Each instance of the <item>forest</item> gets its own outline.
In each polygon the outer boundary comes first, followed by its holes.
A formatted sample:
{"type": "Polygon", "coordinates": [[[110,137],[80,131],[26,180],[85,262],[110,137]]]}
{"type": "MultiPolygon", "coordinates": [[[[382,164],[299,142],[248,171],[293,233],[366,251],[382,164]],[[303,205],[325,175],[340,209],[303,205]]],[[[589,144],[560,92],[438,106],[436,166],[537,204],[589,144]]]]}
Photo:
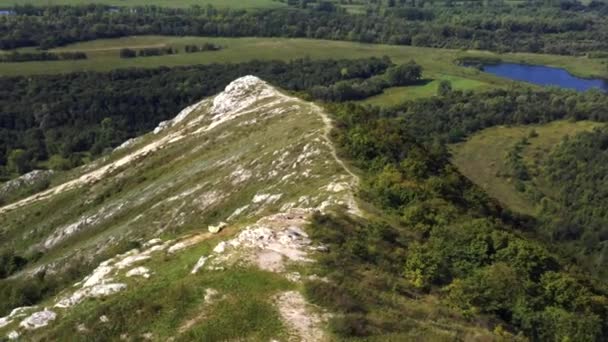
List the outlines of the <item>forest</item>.
{"type": "Polygon", "coordinates": [[[215,64],[173,68],[139,69],[128,69],[102,73],[90,72],[48,76],[22,77],[0,77],[0,177],[6,178],[25,173],[36,167],[64,170],[79,165],[128,139],[151,131],[159,122],[171,118],[182,109],[203,98],[217,93],[233,80],[242,76],[254,74],[285,89],[298,92],[306,91],[316,86],[329,86],[339,81],[343,84],[360,84],[362,80],[385,73],[390,68],[391,82],[407,82],[407,77],[417,77],[400,71],[412,69],[419,71],[419,66],[411,63],[402,67],[396,66],[387,58],[370,58],[358,60],[318,60],[302,59],[289,62],[273,61],[255,61],[238,64],[215,64]]]}
{"type": "Polygon", "coordinates": [[[498,327],[494,332],[506,340],[525,340],[524,336],[509,334],[513,327],[532,340],[545,341],[582,341],[605,340],[608,332],[605,318],[608,311],[606,286],[572,267],[572,261],[560,255],[537,230],[538,225],[505,211],[459,173],[450,162],[446,144],[412,135],[405,115],[391,115],[376,108],[348,104],[331,106],[338,119],[338,129],[334,136],[344,156],[350,158],[364,173],[360,196],[381,208],[380,218],[358,223],[344,216],[319,215],[312,226],[313,236],[329,245],[330,254],[321,256],[320,261],[332,282],[312,281],[307,284],[308,296],[315,302],[343,314],[329,322],[333,331],[345,338],[372,336],[381,332],[399,333],[411,327],[398,313],[409,309],[390,299],[392,290],[413,298],[430,293],[438,295],[444,303],[460,312],[463,317],[474,317],[498,327]],[[392,223],[393,216],[400,224],[392,223]]]}
{"type": "Polygon", "coordinates": [[[593,2],[587,6],[541,6],[534,4],[518,6],[499,5],[458,8],[434,6],[427,10],[399,6],[367,11],[367,15],[358,15],[317,6],[292,7],[284,9],[250,11],[196,7],[185,9],[173,9],[156,7],[116,8],[100,5],[43,7],[19,6],[13,7],[14,15],[0,16],[0,50],[29,46],[35,46],[46,49],[81,41],[148,34],[188,36],[248,37],[252,36],[327,39],[444,48],[479,49],[503,52],[515,51],[578,55],[608,49],[607,23],[601,16],[608,11],[605,4],[593,2]]]}
{"type": "Polygon", "coordinates": [[[12,53],[0,55],[0,63],[18,62],[41,61],[73,60],[87,59],[86,53],[80,52],[68,52],[56,53],[46,52],[34,53],[12,52],[12,53]]]}

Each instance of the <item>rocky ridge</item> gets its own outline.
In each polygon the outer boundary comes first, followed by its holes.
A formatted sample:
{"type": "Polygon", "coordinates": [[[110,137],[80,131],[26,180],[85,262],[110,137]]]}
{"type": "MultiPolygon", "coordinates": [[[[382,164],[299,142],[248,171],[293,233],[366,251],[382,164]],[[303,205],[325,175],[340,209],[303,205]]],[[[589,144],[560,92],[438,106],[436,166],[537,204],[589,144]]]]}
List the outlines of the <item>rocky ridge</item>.
{"type": "MultiPolygon", "coordinates": [[[[189,275],[194,276],[202,272],[218,272],[244,264],[282,275],[292,281],[299,282],[303,277],[288,270],[290,264],[312,262],[309,254],[322,250],[324,246],[314,246],[304,230],[313,213],[337,206],[360,215],[353,193],[358,180],[338,158],[328,136],[331,122],[319,107],[282,93],[257,77],[247,76],[232,82],[222,93],[186,108],[172,120],[160,124],[154,132],[126,143],[107,157],[81,169],[66,183],[0,208],[0,218],[27,224],[30,229],[21,233],[24,239],[43,236],[37,243],[38,248],[47,252],[69,243],[75,243],[79,246],[39,265],[28,272],[43,269],[51,271],[83,255],[98,255],[108,247],[124,239],[145,241],[142,246],[104,261],[88,276],[50,301],[42,308],[19,308],[6,317],[0,318],[0,330],[13,337],[54,324],[81,302],[117,295],[133,286],[133,281],[153,281],[156,273],[153,261],[156,257],[173,258],[218,235],[230,234],[190,266],[189,275]],[[44,222],[24,219],[23,213],[45,206],[56,206],[61,200],[62,210],[44,222]],[[101,203],[96,198],[98,193],[109,193],[101,203]],[[175,239],[162,238],[169,233],[182,236],[175,239]],[[126,188],[115,193],[116,186],[126,188]]],[[[276,294],[274,303],[296,340],[315,341],[322,339],[321,325],[326,316],[309,306],[297,291],[276,294]]]]}

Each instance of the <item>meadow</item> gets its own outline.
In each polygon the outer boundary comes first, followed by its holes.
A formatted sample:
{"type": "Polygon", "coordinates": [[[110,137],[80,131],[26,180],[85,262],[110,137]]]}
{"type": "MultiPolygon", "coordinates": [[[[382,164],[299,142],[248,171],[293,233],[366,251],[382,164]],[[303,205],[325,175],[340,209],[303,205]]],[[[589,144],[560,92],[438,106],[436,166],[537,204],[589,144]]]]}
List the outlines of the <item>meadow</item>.
{"type": "MultiPolygon", "coordinates": [[[[522,155],[524,163],[531,169],[542,161],[552,149],[556,145],[566,136],[573,136],[581,132],[588,131],[606,124],[596,122],[586,121],[571,122],[567,121],[556,121],[544,125],[508,126],[499,126],[486,129],[472,136],[465,142],[452,145],[453,162],[464,175],[478,185],[491,196],[498,200],[507,207],[522,214],[535,215],[537,211],[534,204],[521,192],[517,191],[514,179],[499,175],[508,171],[506,155],[519,140],[530,136],[531,131],[535,131],[538,136],[528,139],[529,144],[524,149],[522,155]]],[[[537,186],[543,188],[542,180],[535,180],[537,186]]],[[[551,193],[551,189],[543,189],[545,193],[551,193]]]]}
{"type": "Polygon", "coordinates": [[[9,7],[17,4],[21,5],[30,4],[37,6],[52,5],[79,5],[95,3],[116,6],[143,6],[152,5],[165,7],[184,8],[190,7],[195,5],[202,6],[211,5],[215,7],[222,8],[249,9],[256,8],[274,8],[286,5],[278,0],[97,0],[93,1],[89,0],[28,0],[24,1],[18,0],[0,0],[0,7],[9,7]]]}
{"type": "MultiPolygon", "coordinates": [[[[580,57],[517,53],[499,55],[486,52],[375,44],[367,44],[351,42],[304,39],[270,38],[232,38],[153,36],[134,36],[114,39],[104,39],[74,44],[51,50],[51,52],[82,51],[88,54],[87,60],[13,63],[0,63],[0,76],[52,74],[82,71],[106,71],[122,68],[136,67],[143,68],[166,67],[216,63],[236,63],[254,60],[289,60],[306,57],[314,59],[334,59],[388,56],[396,63],[403,63],[414,60],[424,68],[423,76],[428,82],[419,86],[391,88],[380,95],[368,99],[365,103],[387,105],[394,105],[406,99],[413,99],[435,94],[439,81],[445,79],[451,81],[454,89],[487,89],[493,87],[507,86],[513,82],[480,71],[473,68],[465,68],[455,64],[454,60],[461,56],[486,55],[498,56],[505,61],[539,64],[565,68],[572,73],[579,76],[608,76],[608,73],[600,60],[580,57]],[[179,54],[125,59],[119,57],[120,49],[129,47],[134,50],[152,47],[170,47],[180,50],[179,54]],[[183,52],[185,44],[200,45],[204,43],[212,43],[224,47],[219,51],[211,51],[187,54],[183,52]]],[[[20,51],[32,51],[35,49],[27,48],[20,51]]]]}

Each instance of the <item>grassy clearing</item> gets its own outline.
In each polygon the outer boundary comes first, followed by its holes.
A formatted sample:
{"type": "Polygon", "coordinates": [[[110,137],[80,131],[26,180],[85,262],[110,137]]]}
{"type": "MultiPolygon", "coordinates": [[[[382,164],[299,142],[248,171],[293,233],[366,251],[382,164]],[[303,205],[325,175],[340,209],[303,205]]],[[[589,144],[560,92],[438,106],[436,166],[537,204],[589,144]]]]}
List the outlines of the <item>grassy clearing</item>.
{"type": "Polygon", "coordinates": [[[153,5],[165,7],[182,8],[190,7],[195,5],[202,6],[211,5],[220,8],[235,8],[239,9],[262,8],[271,8],[285,6],[284,3],[274,0],[92,0],[24,0],[0,0],[0,7],[9,7],[17,4],[21,5],[30,4],[38,6],[47,5],[82,5],[95,3],[116,6],[144,6],[153,5]]]}
{"type": "MultiPolygon", "coordinates": [[[[84,51],[90,56],[88,60],[15,63],[0,63],[0,75],[5,76],[62,73],[87,70],[102,71],[128,67],[142,67],[177,66],[214,63],[234,63],[248,61],[253,59],[268,60],[276,59],[289,60],[308,56],[315,59],[341,58],[358,58],[388,55],[398,64],[414,59],[425,68],[425,78],[436,79],[446,76],[474,80],[491,84],[504,84],[510,82],[495,76],[481,72],[473,68],[465,68],[457,66],[453,62],[458,56],[479,54],[483,52],[465,52],[457,50],[375,44],[366,44],[350,42],[303,39],[269,38],[228,38],[194,37],[140,36],[112,39],[106,39],[74,44],[51,51],[84,51]],[[215,43],[224,47],[222,51],[170,55],[128,59],[119,58],[119,48],[134,48],[170,46],[182,50],[186,44],[201,44],[205,42],[215,43]]],[[[505,60],[564,67],[575,74],[583,76],[600,75],[608,76],[605,66],[599,60],[580,57],[525,54],[506,54],[498,56],[505,60]]]]}
{"type": "Polygon", "coordinates": [[[495,198],[512,210],[525,214],[532,215],[536,213],[535,205],[522,193],[516,190],[513,179],[497,176],[502,173],[509,168],[506,165],[506,153],[512,148],[515,143],[528,136],[533,129],[538,133],[537,137],[529,138],[529,143],[524,150],[522,156],[525,164],[532,168],[550,152],[553,146],[561,141],[566,135],[572,135],[604,125],[600,123],[587,121],[572,122],[566,121],[558,121],[543,125],[510,127],[500,126],[487,129],[475,134],[467,141],[452,146],[453,156],[453,161],[462,173],[482,188],[491,196],[495,198]]]}
{"type": "Polygon", "coordinates": [[[494,86],[484,82],[451,75],[441,75],[435,79],[423,85],[400,87],[395,87],[387,89],[381,94],[369,98],[360,102],[367,104],[383,106],[394,106],[400,104],[406,100],[413,100],[419,98],[433,96],[437,94],[438,85],[442,80],[446,80],[450,81],[454,90],[472,90],[494,86]]]}

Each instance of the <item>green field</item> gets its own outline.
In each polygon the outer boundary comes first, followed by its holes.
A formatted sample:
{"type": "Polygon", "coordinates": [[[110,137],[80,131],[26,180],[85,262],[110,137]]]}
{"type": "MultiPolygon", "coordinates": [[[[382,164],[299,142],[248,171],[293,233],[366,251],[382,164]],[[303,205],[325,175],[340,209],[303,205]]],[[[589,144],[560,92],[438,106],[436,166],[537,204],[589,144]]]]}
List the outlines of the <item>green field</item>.
{"type": "MultiPolygon", "coordinates": [[[[516,191],[513,179],[497,176],[509,168],[506,165],[506,155],[515,143],[528,136],[531,131],[535,130],[539,135],[534,138],[529,138],[529,143],[523,151],[524,162],[531,168],[551,151],[552,147],[561,141],[567,135],[571,136],[584,131],[589,131],[604,124],[587,121],[572,122],[568,121],[557,121],[543,125],[534,125],[511,127],[499,126],[486,129],[474,135],[465,142],[452,145],[453,162],[463,174],[485,190],[489,195],[495,198],[512,210],[525,214],[533,215],[537,212],[535,206],[523,193],[516,191]]],[[[551,189],[543,189],[542,182],[535,180],[536,185],[547,193],[551,189]]]]}
{"type": "MultiPolygon", "coordinates": [[[[63,73],[78,71],[106,71],[119,68],[132,67],[144,67],[173,66],[213,63],[242,62],[254,59],[266,60],[275,59],[288,60],[307,56],[313,58],[358,58],[387,55],[396,63],[403,63],[413,59],[425,68],[424,78],[439,79],[443,77],[453,77],[454,87],[475,88],[477,84],[466,84],[465,80],[474,80],[490,84],[504,84],[510,82],[471,68],[459,67],[452,62],[461,55],[492,54],[478,51],[465,52],[460,50],[441,49],[334,41],[303,39],[269,38],[227,38],[193,37],[140,36],[113,39],[106,39],[74,44],[50,51],[85,51],[89,56],[88,60],[14,63],[0,63],[0,75],[6,76],[63,73]],[[136,48],[169,46],[183,50],[185,44],[201,44],[205,42],[218,44],[224,47],[222,51],[172,55],[126,59],[119,58],[119,50],[126,47],[136,48]]],[[[600,60],[583,57],[559,56],[535,54],[504,54],[499,56],[506,61],[548,65],[565,68],[578,76],[608,76],[608,72],[600,60]]],[[[424,93],[434,91],[435,84],[428,84],[417,92],[424,93]]]]}
{"type": "Polygon", "coordinates": [[[236,8],[240,9],[261,8],[269,8],[285,6],[284,3],[274,0],[24,0],[0,0],[0,7],[9,7],[17,4],[20,5],[30,4],[39,6],[44,5],[78,5],[95,3],[116,6],[140,6],[153,5],[167,7],[173,7],[182,8],[196,5],[203,6],[211,5],[220,8],[236,8]]]}
{"type": "Polygon", "coordinates": [[[454,90],[473,90],[482,88],[486,88],[491,85],[482,81],[450,75],[438,74],[435,79],[423,85],[390,88],[384,91],[384,93],[377,95],[361,101],[361,103],[388,107],[401,104],[405,100],[411,100],[419,98],[432,96],[437,94],[438,86],[441,80],[446,80],[450,81],[454,90]]]}
{"type": "MultiPolygon", "coordinates": [[[[317,59],[329,59],[358,58],[388,56],[396,63],[403,63],[414,60],[424,68],[423,76],[427,83],[417,86],[390,88],[380,95],[367,99],[364,103],[387,106],[396,105],[406,100],[435,95],[440,80],[450,80],[454,89],[465,90],[485,89],[506,86],[515,82],[484,73],[474,68],[467,68],[456,65],[453,60],[464,55],[497,55],[487,52],[428,48],[420,47],[357,43],[353,42],[301,39],[271,38],[229,38],[154,36],[135,36],[113,39],[105,39],[79,43],[51,50],[56,52],[67,51],[82,51],[87,53],[88,60],[11,63],[0,63],[0,76],[11,76],[64,73],[82,71],[107,71],[115,69],[133,67],[152,68],[162,66],[171,67],[215,63],[236,63],[254,60],[289,60],[306,57],[317,59]],[[140,49],[148,47],[172,47],[179,50],[178,54],[161,56],[124,59],[119,57],[120,49],[125,48],[140,49]],[[207,42],[223,46],[222,50],[186,54],[183,47],[189,44],[200,45],[207,42]]],[[[581,57],[560,56],[533,54],[504,54],[498,56],[506,61],[548,65],[565,68],[575,74],[582,76],[608,76],[608,72],[600,60],[581,57]]],[[[21,51],[36,51],[32,47],[21,51]]]]}

